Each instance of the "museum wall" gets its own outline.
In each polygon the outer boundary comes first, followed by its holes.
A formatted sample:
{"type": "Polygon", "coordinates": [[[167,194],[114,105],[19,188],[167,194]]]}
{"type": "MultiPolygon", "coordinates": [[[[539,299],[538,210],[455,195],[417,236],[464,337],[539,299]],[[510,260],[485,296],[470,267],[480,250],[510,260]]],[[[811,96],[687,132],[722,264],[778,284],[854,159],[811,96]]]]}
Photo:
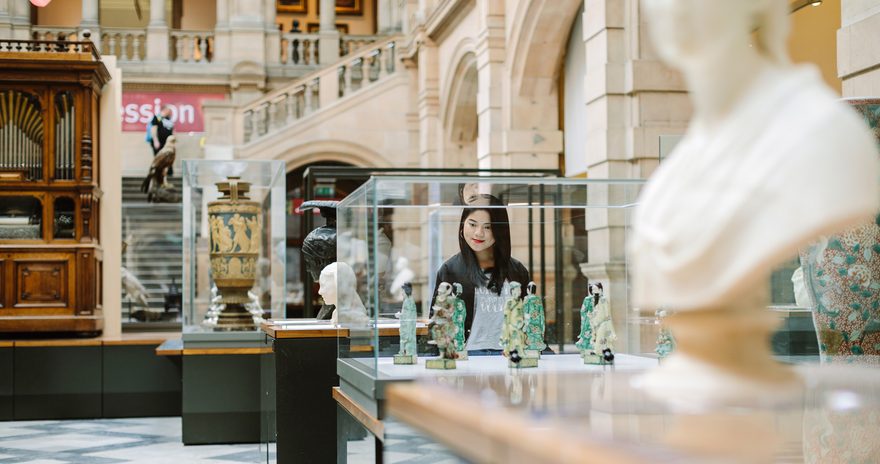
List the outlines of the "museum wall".
{"type": "MultiPolygon", "coordinates": [[[[82,15],[82,0],[65,0],[63,1],[55,1],[42,8],[36,8],[36,21],[38,25],[72,27],[78,27],[81,21],[82,15]]],[[[21,2],[27,0],[17,0],[21,2]]]]}
{"type": "MultiPolygon", "coordinates": [[[[350,34],[367,35],[376,34],[375,27],[376,7],[375,0],[356,0],[362,3],[362,13],[358,15],[342,15],[337,12],[336,23],[346,25],[350,34]]],[[[300,22],[299,29],[303,32],[308,32],[309,24],[314,23],[316,28],[319,21],[319,17],[318,4],[321,0],[305,0],[307,13],[292,13],[281,11],[277,12],[276,23],[282,25],[284,32],[290,32],[293,20],[297,20],[300,22]]]]}
{"type": "Polygon", "coordinates": [[[820,7],[806,7],[796,12],[791,15],[791,34],[789,38],[789,50],[792,60],[796,63],[808,62],[816,64],[819,68],[826,83],[840,94],[842,85],[837,73],[837,31],[841,25],[841,0],[824,0],[820,7]]]}

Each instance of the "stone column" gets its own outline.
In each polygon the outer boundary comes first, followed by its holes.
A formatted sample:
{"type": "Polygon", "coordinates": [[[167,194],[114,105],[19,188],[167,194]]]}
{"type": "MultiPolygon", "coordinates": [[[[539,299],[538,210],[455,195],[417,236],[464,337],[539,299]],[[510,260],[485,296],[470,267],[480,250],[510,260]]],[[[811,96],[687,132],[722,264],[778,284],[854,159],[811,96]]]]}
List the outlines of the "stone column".
{"type": "Polygon", "coordinates": [[[80,24],[82,28],[89,28],[93,30],[93,35],[94,37],[94,32],[99,25],[99,0],[82,0],[82,18],[80,24]]]}
{"type": "Polygon", "coordinates": [[[266,85],[266,59],[267,55],[266,40],[266,22],[267,0],[229,0],[229,45],[230,85],[233,91],[232,100],[237,104],[243,104],[252,101],[262,95],[266,85]]]}
{"type": "Polygon", "coordinates": [[[503,143],[504,129],[502,108],[505,71],[505,19],[504,2],[496,0],[478,0],[479,29],[477,34],[476,55],[478,78],[477,106],[478,124],[477,151],[478,168],[500,168],[504,161],[503,143]]]}
{"type": "Polygon", "coordinates": [[[377,5],[377,33],[382,34],[386,34],[393,30],[392,17],[392,11],[393,5],[398,0],[378,0],[377,5]]]}
{"type": "Polygon", "coordinates": [[[10,10],[9,0],[0,0],[0,37],[12,37],[12,16],[10,10]]]}
{"type": "Polygon", "coordinates": [[[335,24],[336,20],[335,4],[335,0],[320,0],[320,21],[319,42],[320,64],[324,65],[332,63],[338,60],[339,56],[339,48],[340,36],[335,24]]]}
{"type": "Polygon", "coordinates": [[[265,42],[266,57],[265,61],[267,65],[276,65],[280,64],[280,55],[281,51],[280,34],[276,22],[277,12],[275,0],[264,0],[265,42]]]}
{"type": "MultiPolygon", "coordinates": [[[[659,164],[659,135],[683,134],[690,118],[691,109],[682,77],[661,63],[648,41],[645,21],[640,12],[640,0],[586,0],[583,19],[586,71],[584,82],[584,99],[586,107],[586,127],[565,129],[586,131],[585,157],[588,177],[596,179],[647,178],[659,164]]],[[[619,334],[618,350],[630,352],[650,351],[656,332],[650,327],[627,324],[628,314],[625,274],[622,270],[626,259],[626,228],[630,223],[631,211],[587,209],[586,225],[589,235],[589,263],[581,263],[581,271],[590,279],[602,281],[611,304],[615,325],[619,334]]],[[[616,204],[635,199],[635,193],[623,187],[592,188],[587,201],[596,204],[616,204]]]]}
{"type": "Polygon", "coordinates": [[[880,28],[880,0],[841,0],[841,27],[838,32],[837,54],[838,74],[842,81],[842,96],[847,97],[872,96],[880,95],[880,44],[877,39],[877,32],[880,28]]]}
{"type": "Polygon", "coordinates": [[[230,57],[230,19],[229,0],[216,0],[216,18],[214,36],[214,63],[229,63],[230,57]]]}
{"type": "Polygon", "coordinates": [[[427,168],[446,166],[438,149],[442,131],[439,113],[440,101],[438,55],[437,46],[426,44],[421,45],[418,55],[418,66],[417,70],[418,87],[417,102],[419,126],[419,152],[420,166],[427,168]]]}
{"type": "Polygon", "coordinates": [[[169,55],[169,30],[166,19],[165,1],[161,0],[150,0],[150,21],[148,24],[146,35],[146,45],[147,61],[156,66],[165,66],[155,70],[166,69],[170,66],[169,55]]]}
{"type": "Polygon", "coordinates": [[[87,29],[91,31],[91,40],[100,50],[102,39],[101,41],[101,36],[99,20],[99,0],[82,0],[82,16],[79,28],[81,32],[87,29]]]}
{"type": "Polygon", "coordinates": [[[11,14],[11,36],[13,39],[24,40],[30,39],[30,2],[26,0],[9,0],[9,11],[11,14]]]}

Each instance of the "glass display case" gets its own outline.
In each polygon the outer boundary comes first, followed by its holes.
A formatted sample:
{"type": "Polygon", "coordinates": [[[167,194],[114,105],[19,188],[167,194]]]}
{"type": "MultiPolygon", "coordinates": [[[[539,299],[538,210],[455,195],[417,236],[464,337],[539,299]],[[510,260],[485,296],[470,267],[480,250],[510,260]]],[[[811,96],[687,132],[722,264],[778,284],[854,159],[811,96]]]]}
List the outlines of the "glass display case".
{"type": "Polygon", "coordinates": [[[132,203],[122,205],[122,235],[123,239],[122,272],[122,323],[124,329],[177,330],[182,322],[180,307],[173,302],[181,296],[183,267],[182,252],[183,246],[181,217],[183,206],[179,203],[132,203]]]}
{"type": "Polygon", "coordinates": [[[279,319],[285,317],[285,167],[282,161],[257,161],[183,160],[183,315],[184,333],[255,331],[261,319],[279,319]]]}
{"type": "MultiPolygon", "coordinates": [[[[419,342],[418,366],[395,366],[391,357],[399,351],[395,336],[404,295],[401,284],[409,281],[420,321],[429,317],[432,298],[438,286],[438,270],[465,245],[460,226],[466,220],[462,213],[474,207],[492,211],[491,225],[496,241],[509,242],[511,263],[519,263],[527,275],[518,274],[524,296],[528,282],[534,282],[545,313],[544,341],[556,353],[578,353],[575,343],[581,331],[580,309],[590,283],[601,283],[617,332],[616,350],[621,353],[653,355],[658,330],[653,320],[641,319],[628,302],[625,242],[634,205],[644,182],[637,180],[610,181],[606,180],[468,177],[429,177],[375,176],[339,204],[337,217],[338,295],[337,314],[341,330],[338,345],[340,372],[350,367],[373,377],[412,375],[414,367],[425,373],[424,360],[436,356],[436,346],[419,342]],[[343,273],[353,274],[352,294],[348,296],[343,273]]],[[[471,369],[491,361],[472,358],[467,362],[471,369]]],[[[501,369],[508,368],[504,359],[494,359],[501,369]]]]}

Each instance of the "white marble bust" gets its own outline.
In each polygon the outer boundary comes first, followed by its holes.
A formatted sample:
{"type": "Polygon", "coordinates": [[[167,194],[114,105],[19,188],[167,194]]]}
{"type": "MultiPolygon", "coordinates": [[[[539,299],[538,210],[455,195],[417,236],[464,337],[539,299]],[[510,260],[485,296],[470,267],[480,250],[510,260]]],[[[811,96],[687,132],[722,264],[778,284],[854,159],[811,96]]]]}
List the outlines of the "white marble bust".
{"type": "Polygon", "coordinates": [[[713,307],[733,300],[749,289],[763,284],[773,266],[797,254],[797,249],[824,233],[836,231],[873,215],[880,207],[880,164],[875,145],[864,123],[825,86],[815,68],[790,64],[784,51],[787,31],[787,3],[780,0],[743,0],[720,2],[700,0],[643,0],[656,48],[666,62],[684,73],[694,106],[693,120],[683,140],[661,165],[644,190],[634,218],[634,229],[630,245],[634,305],[651,310],[664,305],[680,311],[713,307]],[[751,31],[757,29],[757,44],[749,44],[751,31]]]}
{"type": "MultiPolygon", "coordinates": [[[[774,266],[797,255],[797,249],[818,237],[864,220],[880,210],[880,157],[866,125],[823,84],[815,68],[791,65],[786,54],[788,3],[781,0],[642,0],[655,46],[664,61],[684,73],[695,112],[685,137],[646,185],[635,212],[629,246],[633,305],[644,312],[663,307],[675,311],[665,320],[676,338],[677,349],[647,381],[656,391],[747,395],[767,393],[769,385],[797,385],[796,375],[773,361],[768,342],[776,320],[767,310],[769,277],[774,266]]],[[[684,394],[679,397],[693,402],[694,397],[684,394]]]]}
{"type": "Polygon", "coordinates": [[[366,310],[357,292],[357,286],[356,277],[351,267],[343,262],[335,262],[326,266],[321,272],[319,279],[319,293],[327,304],[336,305],[331,320],[334,325],[353,326],[366,326],[369,321],[366,310]]]}

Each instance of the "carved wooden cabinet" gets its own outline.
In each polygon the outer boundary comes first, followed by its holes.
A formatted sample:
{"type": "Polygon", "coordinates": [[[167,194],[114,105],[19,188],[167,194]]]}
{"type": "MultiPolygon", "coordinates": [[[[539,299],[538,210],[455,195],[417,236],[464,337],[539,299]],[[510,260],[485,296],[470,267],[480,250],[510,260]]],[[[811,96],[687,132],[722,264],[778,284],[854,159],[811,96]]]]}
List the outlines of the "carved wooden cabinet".
{"type": "Polygon", "coordinates": [[[103,327],[101,294],[102,258],[98,223],[101,193],[99,174],[99,101],[102,88],[110,77],[91,42],[0,40],[0,334],[34,332],[59,333],[99,333],[103,327]]]}

